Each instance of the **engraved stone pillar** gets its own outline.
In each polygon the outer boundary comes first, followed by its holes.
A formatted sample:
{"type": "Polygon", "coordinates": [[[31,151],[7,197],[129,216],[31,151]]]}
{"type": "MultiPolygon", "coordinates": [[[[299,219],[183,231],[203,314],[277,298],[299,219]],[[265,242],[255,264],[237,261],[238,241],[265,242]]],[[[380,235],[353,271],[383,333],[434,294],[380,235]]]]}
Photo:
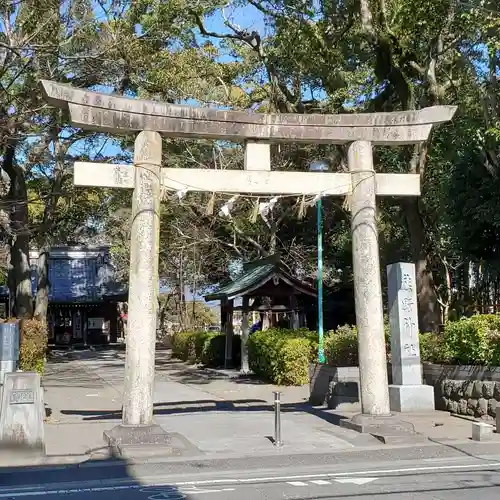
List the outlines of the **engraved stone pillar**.
{"type": "Polygon", "coordinates": [[[387,266],[388,286],[389,315],[391,338],[391,349],[393,385],[389,386],[390,406],[392,411],[402,412],[431,411],[435,410],[434,390],[432,386],[422,384],[422,371],[419,347],[417,301],[415,267],[413,263],[397,263],[387,266]]]}
{"type": "Polygon", "coordinates": [[[348,161],[351,174],[352,196],[351,195],[353,262],[356,320],[358,332],[358,345],[360,376],[360,389],[362,413],[374,416],[390,415],[389,401],[387,367],[383,319],[383,312],[378,242],[378,234],[376,224],[376,185],[371,143],[367,141],[356,141],[349,146],[348,161]]]}
{"type": "Polygon", "coordinates": [[[131,240],[128,316],[128,332],[126,346],[125,388],[123,412],[123,424],[136,426],[141,425],[151,425],[153,416],[153,392],[155,361],[155,349],[158,295],[159,218],[160,202],[160,177],[162,150],[161,136],[156,132],[144,131],[139,133],[135,141],[134,161],[135,169],[135,186],[133,194],[131,240]]]}

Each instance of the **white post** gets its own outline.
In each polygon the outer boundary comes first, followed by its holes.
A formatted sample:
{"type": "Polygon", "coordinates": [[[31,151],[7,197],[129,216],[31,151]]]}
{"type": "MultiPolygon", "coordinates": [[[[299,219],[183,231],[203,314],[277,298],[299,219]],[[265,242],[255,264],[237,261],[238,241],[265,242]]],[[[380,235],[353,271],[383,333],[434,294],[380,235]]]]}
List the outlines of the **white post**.
{"type": "Polygon", "coordinates": [[[152,425],[153,413],[153,396],[155,361],[155,345],[157,313],[158,278],[160,188],[161,174],[162,140],[160,134],[150,131],[140,132],[135,141],[134,159],[135,171],[135,184],[133,196],[130,264],[128,332],[126,339],[125,389],[123,411],[123,426],[152,425]]]}
{"type": "Polygon", "coordinates": [[[352,194],[351,198],[353,262],[356,320],[358,331],[358,345],[360,376],[360,389],[362,413],[374,416],[390,415],[386,353],[384,333],[382,297],[378,239],[376,223],[376,186],[375,173],[373,165],[372,146],[369,141],[355,141],[348,148],[348,160],[351,177],[352,194]]]}
{"type": "Polygon", "coordinates": [[[226,301],[225,311],[226,317],[225,332],[226,336],[225,347],[225,368],[232,368],[233,362],[233,343],[234,331],[233,327],[234,309],[234,300],[226,301]]]}
{"type": "Polygon", "coordinates": [[[249,296],[243,296],[242,301],[242,308],[241,331],[241,368],[240,370],[242,374],[248,374],[250,370],[249,367],[248,346],[249,332],[249,296]]]}

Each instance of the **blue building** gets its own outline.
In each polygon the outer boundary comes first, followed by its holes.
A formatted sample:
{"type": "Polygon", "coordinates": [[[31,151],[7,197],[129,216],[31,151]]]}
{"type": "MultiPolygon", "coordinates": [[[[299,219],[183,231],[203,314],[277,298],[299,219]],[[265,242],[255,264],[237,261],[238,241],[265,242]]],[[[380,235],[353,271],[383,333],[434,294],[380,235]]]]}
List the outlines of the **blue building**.
{"type": "MultiPolygon", "coordinates": [[[[123,335],[123,322],[120,317],[119,303],[127,301],[128,290],[124,285],[116,281],[114,270],[110,262],[109,246],[94,247],[80,246],[58,246],[52,248],[49,253],[48,274],[50,287],[49,292],[48,324],[49,328],[49,344],[62,345],[97,345],[117,342],[123,335]]],[[[30,252],[32,271],[33,296],[36,297],[38,252],[30,252]]]]}

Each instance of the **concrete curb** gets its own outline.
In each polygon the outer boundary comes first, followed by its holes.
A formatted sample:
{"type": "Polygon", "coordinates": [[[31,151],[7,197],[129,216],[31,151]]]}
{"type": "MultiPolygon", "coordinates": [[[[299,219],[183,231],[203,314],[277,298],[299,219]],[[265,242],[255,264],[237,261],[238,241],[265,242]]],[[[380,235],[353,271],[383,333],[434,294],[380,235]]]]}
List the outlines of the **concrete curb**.
{"type": "MultiPolygon", "coordinates": [[[[500,457],[500,443],[495,441],[476,443],[470,441],[450,441],[436,443],[431,441],[417,447],[404,445],[386,445],[382,447],[358,447],[327,453],[323,450],[308,452],[290,452],[283,449],[274,449],[259,455],[259,459],[273,459],[286,462],[295,462],[321,456],[333,462],[345,463],[355,463],[378,462],[381,456],[408,455],[407,460],[441,460],[434,457],[444,455],[449,458],[478,458],[485,459],[489,456],[500,457]],[[352,459],[359,454],[359,460],[352,459]]],[[[123,467],[123,460],[111,456],[106,447],[96,450],[91,450],[85,455],[50,455],[35,459],[27,457],[0,461],[0,475],[6,474],[32,471],[41,467],[64,468],[73,467],[84,468],[123,467]]],[[[126,459],[127,466],[135,466],[159,464],[192,467],[208,469],[223,461],[229,466],[233,462],[245,461],[254,459],[255,455],[228,454],[230,453],[177,457],[159,454],[155,456],[131,458],[126,459]]]]}

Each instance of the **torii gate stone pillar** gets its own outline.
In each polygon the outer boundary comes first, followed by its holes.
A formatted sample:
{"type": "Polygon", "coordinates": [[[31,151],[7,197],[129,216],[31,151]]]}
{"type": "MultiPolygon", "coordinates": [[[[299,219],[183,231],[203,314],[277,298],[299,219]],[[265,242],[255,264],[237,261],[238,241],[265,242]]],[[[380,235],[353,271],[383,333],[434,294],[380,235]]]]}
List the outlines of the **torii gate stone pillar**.
{"type": "Polygon", "coordinates": [[[457,108],[449,106],[437,106],[415,111],[388,113],[331,115],[258,114],[181,106],[96,93],[42,80],[42,88],[48,103],[68,110],[72,124],[77,127],[115,134],[139,133],[135,143],[134,166],[75,162],[74,177],[76,185],[134,189],[129,297],[129,331],[127,338],[125,389],[122,424],[106,436],[111,444],[120,450],[126,445],[171,443],[168,436],[161,438],[161,429],[153,423],[153,396],[156,312],[158,287],[158,240],[160,183],[165,189],[216,192],[260,194],[349,195],[352,215],[353,259],[356,317],[358,332],[362,414],[351,421],[353,427],[367,432],[388,422],[390,414],[376,215],[376,196],[420,196],[420,175],[374,173],[372,146],[417,144],[426,141],[433,125],[451,120],[457,108]],[[168,136],[245,141],[245,170],[175,169],[161,167],[161,135],[168,136]],[[269,143],[288,142],[348,144],[349,173],[276,172],[271,170],[269,143]]]}

